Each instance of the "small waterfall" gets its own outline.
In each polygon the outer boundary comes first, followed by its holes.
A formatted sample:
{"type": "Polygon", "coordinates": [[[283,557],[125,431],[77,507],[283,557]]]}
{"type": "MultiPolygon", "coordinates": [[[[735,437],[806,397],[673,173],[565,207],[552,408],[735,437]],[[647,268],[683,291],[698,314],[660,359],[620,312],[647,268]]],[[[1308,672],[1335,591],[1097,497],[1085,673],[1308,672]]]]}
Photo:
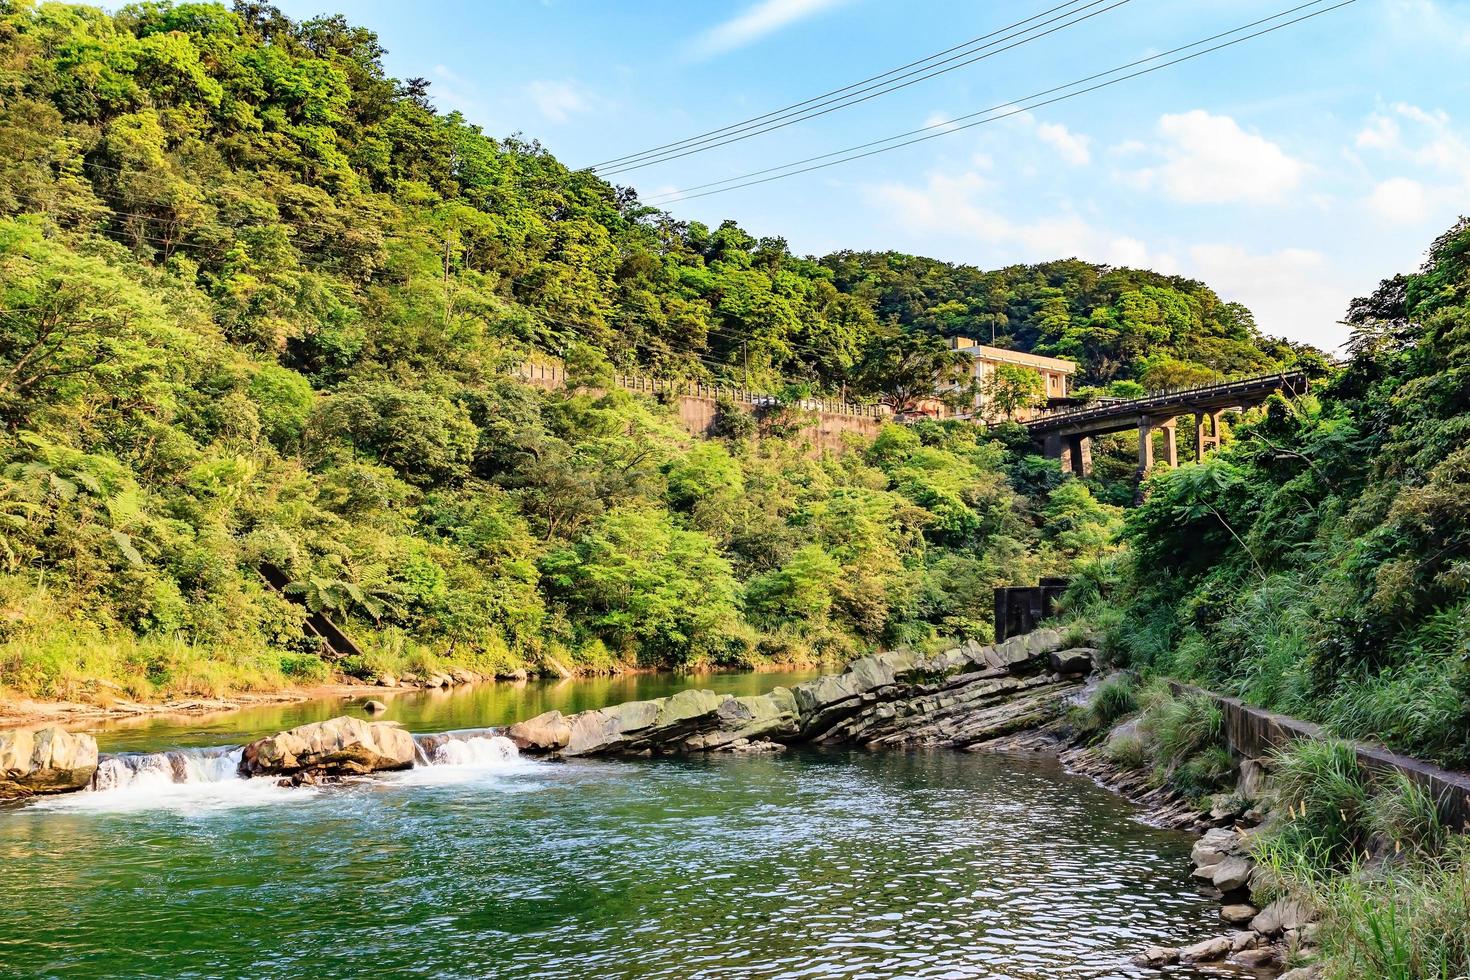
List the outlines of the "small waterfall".
{"type": "Polygon", "coordinates": [[[238,772],[242,749],[238,747],[179,750],[159,753],[131,753],[108,756],[101,760],[88,788],[88,792],[104,792],[128,789],[158,788],[182,784],[217,783],[241,778],[238,772]]]}
{"type": "Polygon", "coordinates": [[[435,752],[433,765],[455,765],[487,767],[511,763],[518,760],[519,752],[515,744],[509,739],[502,736],[477,736],[465,739],[452,739],[440,746],[435,752]]]}
{"type": "Polygon", "coordinates": [[[415,736],[416,752],[421,766],[457,766],[487,768],[509,765],[519,761],[519,751],[514,742],[490,729],[455,732],[415,736]]]}

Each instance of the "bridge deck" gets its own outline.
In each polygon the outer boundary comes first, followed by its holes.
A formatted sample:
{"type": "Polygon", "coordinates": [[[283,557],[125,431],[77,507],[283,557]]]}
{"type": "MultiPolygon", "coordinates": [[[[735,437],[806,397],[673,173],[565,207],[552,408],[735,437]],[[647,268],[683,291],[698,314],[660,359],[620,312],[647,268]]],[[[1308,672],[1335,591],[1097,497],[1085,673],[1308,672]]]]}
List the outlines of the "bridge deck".
{"type": "Polygon", "coordinates": [[[1135,399],[1081,407],[1055,410],[1037,415],[1023,423],[1033,436],[1054,435],[1098,435],[1137,428],[1142,418],[1164,418],[1196,412],[1209,412],[1263,401],[1277,390],[1300,392],[1307,389],[1307,377],[1303,371],[1291,371],[1253,377],[1194,388],[1166,391],[1135,399]]]}

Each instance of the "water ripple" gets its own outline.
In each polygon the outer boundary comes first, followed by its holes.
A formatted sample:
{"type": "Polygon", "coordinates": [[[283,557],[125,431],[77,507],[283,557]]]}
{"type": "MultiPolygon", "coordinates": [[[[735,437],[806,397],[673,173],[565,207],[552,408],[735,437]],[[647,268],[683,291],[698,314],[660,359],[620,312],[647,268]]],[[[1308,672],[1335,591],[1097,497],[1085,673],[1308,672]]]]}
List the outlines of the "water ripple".
{"type": "Polygon", "coordinates": [[[0,903],[0,962],[28,976],[249,977],[493,977],[507,980],[597,977],[660,980],[870,980],[874,978],[1088,978],[1140,976],[1125,959],[1143,945],[1194,938],[1217,930],[1215,912],[1182,875],[1189,839],[1135,822],[1126,804],[1044,762],[942,753],[887,754],[826,752],[753,759],[469,765],[419,771],[295,797],[299,805],[224,807],[189,814],[166,808],[103,812],[28,807],[0,813],[0,855],[6,859],[5,900],[0,903]]]}

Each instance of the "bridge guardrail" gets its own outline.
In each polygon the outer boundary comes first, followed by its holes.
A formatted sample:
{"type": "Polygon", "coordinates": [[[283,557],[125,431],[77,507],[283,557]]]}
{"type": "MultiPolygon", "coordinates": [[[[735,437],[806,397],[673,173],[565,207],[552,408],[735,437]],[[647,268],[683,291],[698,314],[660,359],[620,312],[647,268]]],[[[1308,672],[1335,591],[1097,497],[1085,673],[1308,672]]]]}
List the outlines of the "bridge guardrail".
{"type": "Polygon", "coordinates": [[[1041,412],[1021,424],[1029,427],[1045,428],[1050,424],[1055,424],[1137,413],[1142,414],[1152,407],[1162,407],[1182,397],[1197,398],[1228,394],[1237,391],[1251,391],[1268,382],[1278,382],[1282,388],[1306,383],[1308,376],[1302,370],[1265,374],[1193,388],[1170,389],[1135,399],[1110,402],[1104,405],[1090,405],[1077,408],[1059,409],[1041,412]]]}

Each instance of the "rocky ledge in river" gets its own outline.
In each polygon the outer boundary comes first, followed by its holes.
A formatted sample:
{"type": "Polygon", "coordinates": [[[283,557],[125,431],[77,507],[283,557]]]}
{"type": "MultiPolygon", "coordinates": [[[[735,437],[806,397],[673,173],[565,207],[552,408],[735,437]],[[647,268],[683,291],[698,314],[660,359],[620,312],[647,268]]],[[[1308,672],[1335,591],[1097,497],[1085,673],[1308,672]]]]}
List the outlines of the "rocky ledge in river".
{"type": "Polygon", "coordinates": [[[902,650],[863,657],[845,671],[758,696],[740,697],[693,689],[664,698],[631,702],[565,716],[555,710],[511,726],[506,733],[522,751],[571,757],[587,756],[779,751],[788,743],[849,744],[868,746],[922,745],[966,748],[1043,723],[1059,715],[1082,685],[1079,676],[1092,668],[1092,650],[1085,648],[1064,649],[1063,635],[1053,630],[1042,630],[989,646],[971,642],[930,656],[902,650]]]}
{"type": "Polygon", "coordinates": [[[349,715],[323,722],[304,725],[245,745],[239,766],[241,774],[249,776],[352,775],[411,768],[416,756],[415,743],[410,733],[394,724],[367,722],[349,715]]]}
{"type": "Polygon", "coordinates": [[[0,731],[0,800],[28,797],[39,794],[70,792],[81,789],[88,784],[98,766],[98,747],[92,735],[71,733],[55,726],[49,726],[36,730],[0,731]]]}

